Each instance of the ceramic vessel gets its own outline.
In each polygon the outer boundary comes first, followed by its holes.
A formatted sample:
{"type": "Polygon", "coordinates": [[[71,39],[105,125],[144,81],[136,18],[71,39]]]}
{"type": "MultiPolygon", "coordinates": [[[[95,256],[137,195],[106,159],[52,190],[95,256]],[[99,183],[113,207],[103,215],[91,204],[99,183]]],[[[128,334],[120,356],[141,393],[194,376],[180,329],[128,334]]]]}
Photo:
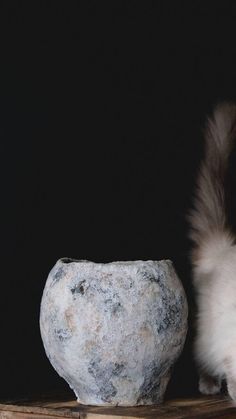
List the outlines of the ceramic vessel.
{"type": "Polygon", "coordinates": [[[161,403],[170,377],[171,368],[182,351],[187,331],[187,302],[183,287],[175,272],[172,262],[168,260],[158,261],[144,261],[116,262],[103,264],[64,258],[59,260],[49,274],[43,294],[41,305],[40,320],[41,335],[48,358],[59,375],[64,378],[75,393],[79,403],[91,405],[115,405],[130,406],[161,403]]]}

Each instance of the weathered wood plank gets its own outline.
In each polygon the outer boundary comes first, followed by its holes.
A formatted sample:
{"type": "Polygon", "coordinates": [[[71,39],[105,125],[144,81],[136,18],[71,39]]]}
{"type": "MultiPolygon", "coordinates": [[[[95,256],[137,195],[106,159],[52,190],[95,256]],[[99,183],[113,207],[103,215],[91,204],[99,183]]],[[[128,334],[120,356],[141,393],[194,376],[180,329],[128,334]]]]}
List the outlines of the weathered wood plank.
{"type": "Polygon", "coordinates": [[[23,412],[12,412],[0,411],[0,419],[51,419],[60,419],[63,417],[54,415],[52,416],[42,414],[42,415],[23,412]]]}
{"type": "Polygon", "coordinates": [[[91,419],[150,419],[154,418],[173,419],[195,419],[200,418],[204,419],[213,418],[236,418],[236,405],[226,397],[222,396],[216,397],[204,397],[189,399],[172,400],[158,406],[145,406],[133,408],[117,407],[98,407],[77,405],[76,401],[41,401],[18,403],[0,404],[0,419],[47,419],[60,419],[64,418],[91,419]]]}

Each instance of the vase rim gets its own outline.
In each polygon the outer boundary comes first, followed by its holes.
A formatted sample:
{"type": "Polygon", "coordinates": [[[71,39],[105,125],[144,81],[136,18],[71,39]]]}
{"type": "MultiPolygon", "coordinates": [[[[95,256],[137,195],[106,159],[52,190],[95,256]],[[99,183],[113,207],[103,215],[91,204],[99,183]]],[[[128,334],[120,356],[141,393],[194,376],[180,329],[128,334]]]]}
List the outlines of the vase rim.
{"type": "Polygon", "coordinates": [[[126,265],[144,263],[169,263],[173,264],[172,260],[170,259],[153,260],[149,259],[145,260],[140,259],[134,260],[121,260],[105,262],[95,262],[90,260],[84,259],[79,259],[67,257],[63,257],[58,260],[58,263],[68,264],[73,263],[83,263],[87,264],[106,265],[113,264],[122,265],[126,265]]]}

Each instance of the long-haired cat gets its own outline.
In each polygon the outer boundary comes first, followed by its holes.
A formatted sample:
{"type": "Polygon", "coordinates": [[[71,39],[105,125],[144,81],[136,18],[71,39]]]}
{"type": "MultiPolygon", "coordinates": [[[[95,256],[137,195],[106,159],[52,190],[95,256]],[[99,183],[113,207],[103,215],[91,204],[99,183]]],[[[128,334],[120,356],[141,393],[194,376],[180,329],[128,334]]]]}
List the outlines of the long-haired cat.
{"type": "Polygon", "coordinates": [[[226,221],[224,183],[228,159],[233,141],[236,137],[236,106],[229,103],[223,103],[215,108],[212,116],[207,122],[205,137],[205,155],[202,162],[197,180],[197,187],[195,196],[194,207],[190,214],[191,230],[191,237],[195,245],[192,255],[193,273],[198,312],[197,319],[197,329],[194,349],[200,375],[199,384],[199,390],[205,394],[215,394],[220,391],[222,380],[226,379],[229,396],[236,401],[236,250],[235,239],[228,228],[226,221]]]}

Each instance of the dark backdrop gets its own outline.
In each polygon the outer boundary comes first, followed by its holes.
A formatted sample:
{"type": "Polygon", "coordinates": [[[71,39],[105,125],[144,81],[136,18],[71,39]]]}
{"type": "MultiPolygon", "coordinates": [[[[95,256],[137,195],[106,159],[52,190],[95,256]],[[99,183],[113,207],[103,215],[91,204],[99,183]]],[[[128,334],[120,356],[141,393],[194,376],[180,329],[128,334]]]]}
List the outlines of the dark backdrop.
{"type": "MultiPolygon", "coordinates": [[[[0,7],[1,53],[0,57],[1,79],[0,103],[1,185],[1,205],[3,210],[1,232],[2,249],[1,254],[1,397],[6,398],[65,391],[69,394],[70,390],[54,371],[46,358],[40,337],[38,321],[41,295],[49,271],[60,257],[67,256],[98,261],[171,258],[188,294],[192,326],[193,303],[190,278],[188,228],[185,217],[191,201],[195,177],[202,151],[202,133],[205,117],[220,99],[236,99],[236,3],[232,1],[119,1],[82,1],[48,2],[24,1],[4,1],[0,7]]],[[[192,327],[191,327],[185,350],[175,369],[168,391],[170,396],[193,394],[196,390],[196,374],[191,353],[192,327]]]]}

